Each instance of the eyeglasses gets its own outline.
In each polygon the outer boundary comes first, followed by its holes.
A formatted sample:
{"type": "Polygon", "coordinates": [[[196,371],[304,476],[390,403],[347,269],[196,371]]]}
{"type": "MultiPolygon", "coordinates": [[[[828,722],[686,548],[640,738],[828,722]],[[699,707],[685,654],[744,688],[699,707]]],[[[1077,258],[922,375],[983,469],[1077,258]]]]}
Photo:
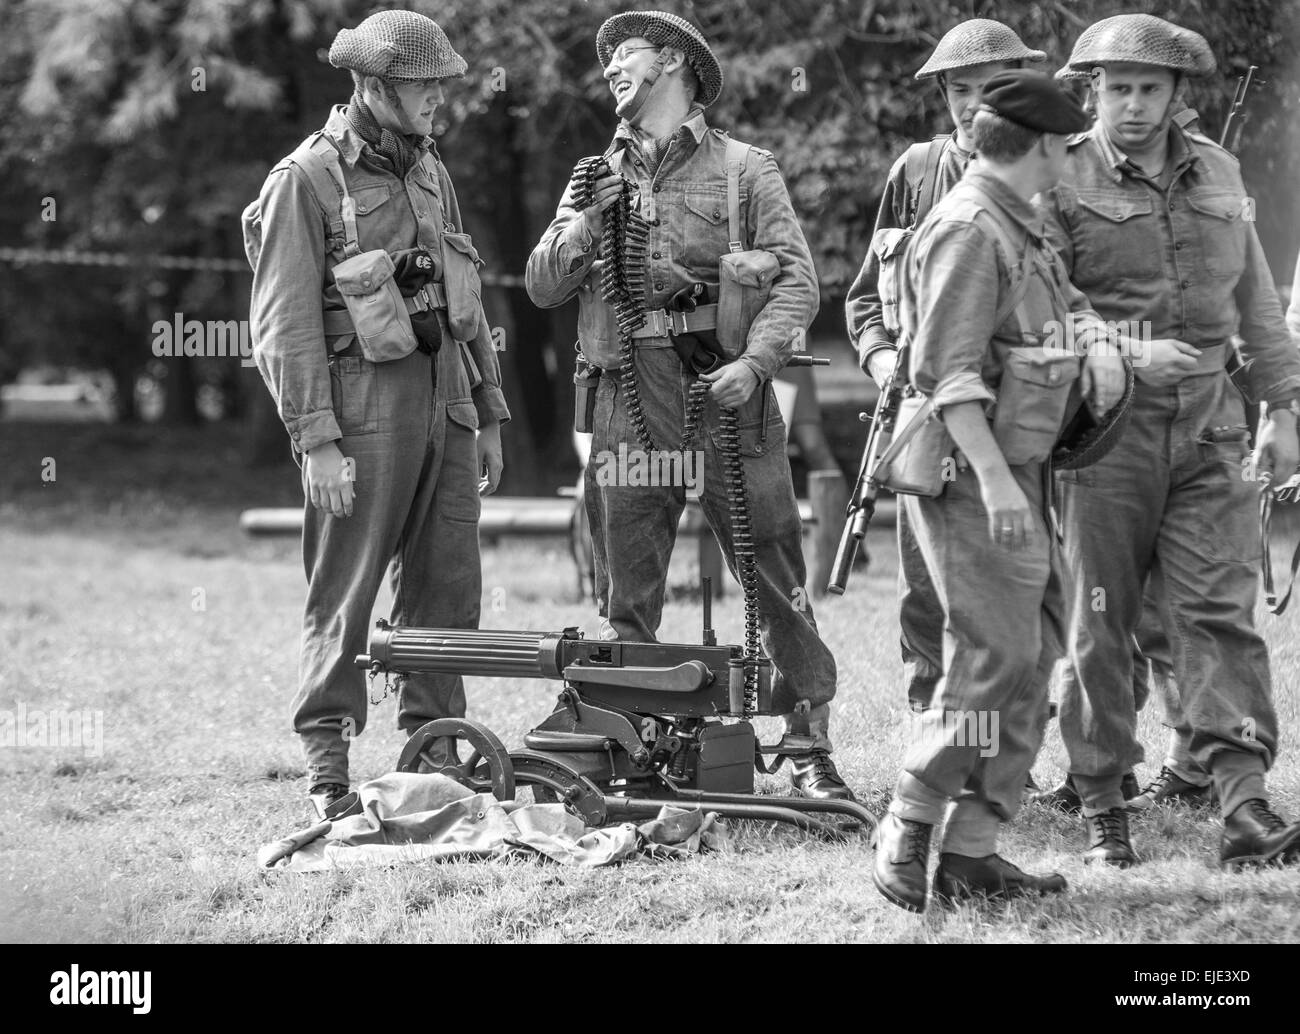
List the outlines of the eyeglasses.
{"type": "Polygon", "coordinates": [[[630,47],[626,44],[621,45],[612,52],[611,61],[616,61],[620,63],[626,61],[629,56],[637,51],[653,49],[661,49],[656,45],[649,45],[630,47]]]}

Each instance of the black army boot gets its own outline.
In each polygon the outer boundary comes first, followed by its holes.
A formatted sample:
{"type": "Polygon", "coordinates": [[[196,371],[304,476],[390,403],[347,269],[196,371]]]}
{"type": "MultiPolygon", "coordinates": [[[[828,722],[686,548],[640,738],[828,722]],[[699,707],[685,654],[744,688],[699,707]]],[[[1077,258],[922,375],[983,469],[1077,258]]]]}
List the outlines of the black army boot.
{"type": "Polygon", "coordinates": [[[839,774],[827,750],[820,748],[814,748],[805,754],[789,755],[788,760],[791,767],[791,782],[794,789],[806,797],[817,799],[837,799],[855,801],[855,796],[839,774]]]}
{"type": "Polygon", "coordinates": [[[925,910],[927,902],[927,871],[932,825],[900,818],[892,812],[887,812],[878,825],[874,840],[873,881],[884,897],[892,903],[909,911],[919,913],[925,910]]]}
{"type": "Polygon", "coordinates": [[[1234,869],[1249,865],[1282,865],[1300,863],[1300,823],[1288,824],[1270,809],[1266,801],[1261,799],[1252,799],[1237,807],[1225,820],[1220,846],[1220,860],[1223,867],[1234,869]]]}
{"type": "Polygon", "coordinates": [[[1057,872],[1044,875],[1027,874],[997,854],[976,858],[950,853],[942,853],[934,877],[934,893],[945,905],[979,896],[995,899],[1062,893],[1068,889],[1067,880],[1057,872]]]}
{"type": "Polygon", "coordinates": [[[1130,813],[1138,813],[1149,810],[1162,803],[1181,803],[1193,806],[1207,806],[1217,802],[1217,794],[1211,781],[1202,786],[1183,779],[1167,766],[1162,766],[1158,775],[1135,795],[1125,794],[1126,808],[1130,813]]]}
{"type": "Polygon", "coordinates": [[[1124,809],[1116,807],[1092,816],[1084,816],[1085,828],[1089,838],[1089,845],[1083,856],[1085,863],[1104,863],[1123,869],[1135,864],[1137,859],[1132,847],[1128,825],[1128,816],[1124,809]]]}

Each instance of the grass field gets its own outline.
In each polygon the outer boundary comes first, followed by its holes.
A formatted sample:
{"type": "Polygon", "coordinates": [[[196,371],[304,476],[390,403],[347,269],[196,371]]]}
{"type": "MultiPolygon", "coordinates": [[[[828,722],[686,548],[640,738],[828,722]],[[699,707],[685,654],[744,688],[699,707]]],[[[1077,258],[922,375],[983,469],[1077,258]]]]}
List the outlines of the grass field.
{"type": "MultiPolygon", "coordinates": [[[[0,826],[0,939],[7,941],[761,941],[772,940],[965,942],[1296,941],[1300,932],[1300,869],[1225,876],[1217,868],[1218,817],[1177,808],[1136,821],[1135,837],[1146,864],[1126,873],[1083,868],[1080,821],[1029,807],[1004,837],[1004,854],[1028,868],[1059,869],[1072,889],[1060,900],[912,916],[884,902],[871,884],[866,842],[824,843],[771,825],[733,824],[735,850],[682,862],[642,862],[587,872],[538,862],[458,863],[339,875],[265,875],[254,866],[257,847],[304,825],[306,785],[289,719],[304,582],[295,541],[245,541],[234,524],[243,505],[293,504],[297,492],[293,466],[245,477],[229,429],[187,433],[161,446],[144,434],[102,427],[5,423],[0,432],[0,709],[89,709],[104,712],[103,756],[87,757],[78,748],[0,747],[6,819],[0,826]],[[57,460],[56,481],[40,480],[45,457],[57,460]]],[[[871,571],[857,574],[847,596],[818,604],[818,619],[842,672],[834,737],[841,770],[871,805],[882,805],[896,774],[906,727],[897,657],[893,560],[888,531],[873,532],[871,571]]],[[[591,621],[591,609],[574,602],[572,568],[563,541],[511,541],[485,552],[485,627],[549,629],[591,621]]],[[[1270,778],[1276,805],[1291,817],[1300,811],[1300,765],[1293,745],[1300,726],[1300,644],[1295,616],[1261,617],[1272,652],[1285,749],[1270,778]]],[[[513,745],[550,707],[555,685],[511,680],[471,680],[469,711],[513,745]]],[[[353,746],[354,782],[391,770],[401,746],[391,698],[372,709],[369,729],[353,746]]],[[[698,640],[690,549],[674,565],[664,639],[698,640]]],[[[1035,770],[1040,782],[1055,781],[1063,756],[1054,727],[1035,770]]],[[[734,593],[714,613],[722,639],[739,636],[739,604],[734,593]]],[[[1164,734],[1150,709],[1141,721],[1151,763],[1158,765],[1164,734]]]]}

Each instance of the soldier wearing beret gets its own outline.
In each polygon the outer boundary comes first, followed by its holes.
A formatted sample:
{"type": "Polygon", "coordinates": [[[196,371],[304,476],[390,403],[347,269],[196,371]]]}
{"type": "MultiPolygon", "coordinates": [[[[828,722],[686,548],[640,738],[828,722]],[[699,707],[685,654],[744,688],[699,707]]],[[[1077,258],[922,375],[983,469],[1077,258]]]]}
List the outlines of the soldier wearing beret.
{"type": "Polygon", "coordinates": [[[1064,597],[1059,549],[1049,523],[1045,470],[1065,424],[1072,392],[1081,393],[1098,415],[1108,412],[1124,396],[1126,380],[1122,359],[1097,353],[1083,362],[1071,351],[1044,348],[1045,329],[1070,326],[1084,339],[1097,332],[1098,320],[1065,277],[1030,199],[1056,182],[1065,159],[1066,135],[1087,126],[1079,106],[1041,72],[1013,69],[987,80],[971,134],[978,157],[920,227],[907,254],[915,319],[909,334],[909,378],[949,433],[916,463],[941,464],[947,472],[939,495],[900,497],[942,608],[943,668],[930,705],[921,714],[888,810],[878,828],[872,878],[882,894],[899,907],[922,912],[929,902],[928,863],[933,830],[944,825],[933,890],[941,900],[1057,893],[1067,888],[1063,876],[1027,874],[997,853],[1000,825],[1014,818],[1047,721],[1049,675],[1063,651],[1064,597]]]}
{"type": "MultiPolygon", "coordinates": [[[[950,135],[912,145],[891,167],[875,220],[873,243],[847,296],[845,312],[848,331],[862,367],[882,389],[894,368],[897,354],[896,343],[885,327],[878,283],[882,266],[874,243],[882,239],[881,230],[915,226],[960,179],[974,151],[971,129],[984,83],[997,72],[1045,59],[1045,52],[1028,48],[1010,27],[988,19],[969,19],[948,30],[914,78],[935,82],[942,92],[955,128],[950,135]]],[[[909,707],[916,711],[928,705],[942,668],[942,610],[905,513],[900,509],[897,520],[899,560],[900,641],[909,707]]]]}
{"type": "MultiPolygon", "coordinates": [[[[611,171],[594,182],[588,204],[580,210],[572,183],[527,264],[527,289],[536,304],[553,308],[587,292],[579,322],[584,359],[602,370],[595,407],[592,455],[642,448],[676,449],[685,436],[689,398],[704,401],[694,418],[693,444],[703,455],[702,509],[734,574],[753,572],[757,612],[747,615],[773,664],[773,709],[784,716],[793,787],[813,797],[852,797],[830,757],[830,704],[836,690],[836,666],[807,602],[800,522],[785,449],[785,431],[769,380],[787,361],[817,311],[818,289],[811,255],[774,156],[709,127],[705,112],[722,90],[723,72],[700,31],[682,18],[661,12],[627,12],[608,19],[597,32],[596,47],[620,122],[605,158],[611,171]],[[616,322],[612,307],[603,310],[597,263],[615,260],[601,251],[602,232],[628,182],[635,191],[635,210],[645,222],[644,283],[634,287],[634,302],[647,311],[625,354],[603,329],[616,322]],[[719,261],[740,246],[772,255],[778,267],[737,357],[719,356],[716,323],[707,314],[719,300],[719,261]],[[750,532],[738,535],[721,422],[721,409],[735,410],[750,532]],[[732,249],[727,163],[738,165],[738,240],[732,249]],[[740,550],[752,544],[752,562],[740,550]]],[[[653,642],[660,624],[668,567],[686,491],[682,485],[642,486],[601,483],[589,463],[585,491],[596,557],[598,602],[610,637],[653,642]]]]}
{"type": "MultiPolygon", "coordinates": [[[[1213,72],[1214,56],[1201,36],[1149,15],[1121,15],[1098,22],[1079,36],[1068,65],[1090,74],[1099,118],[1091,130],[1071,143],[1065,175],[1043,201],[1052,238],[1075,284],[1106,320],[1142,328],[1143,347],[1133,358],[1139,380],[1130,427],[1118,446],[1097,465],[1059,475],[1067,560],[1073,576],[1068,670],[1062,696],[1061,727],[1073,779],[1082,798],[1088,842],[1085,860],[1125,867],[1136,862],[1119,777],[1144,756],[1135,734],[1132,643],[1149,575],[1169,637],[1177,692],[1187,727],[1191,774],[1210,773],[1225,821],[1219,856],[1225,866],[1294,862],[1300,854],[1300,823],[1288,824],[1269,807],[1264,776],[1278,749],[1268,653],[1253,624],[1260,546],[1252,471],[1286,480],[1299,457],[1294,416],[1300,394],[1300,359],[1287,331],[1236,160],[1213,142],[1178,125],[1174,117],[1183,79],[1213,72]],[[1250,366],[1251,394],[1268,408],[1251,457],[1245,405],[1225,369],[1238,326],[1250,366]]],[[[1174,785],[1183,778],[1166,765],[1156,782],[1174,785]]]]}
{"type": "MultiPolygon", "coordinates": [[[[473,290],[475,253],[463,229],[452,182],[429,135],[446,79],[463,76],[467,66],[438,25],[421,14],[396,10],[376,14],[337,35],[329,54],[331,65],[351,71],[355,91],[346,105],[335,107],[324,127],[273,169],[260,192],[254,228],[259,235],[250,313],[256,360],[291,437],[306,496],[302,551],[308,584],[293,723],[305,749],[310,799],[319,814],[348,792],[348,743],[366,724],[368,690],[353,658],[364,651],[375,597],[391,561],[395,624],[477,628],[480,601],[479,492],[494,490],[502,471],[499,424],[509,418],[488,325],[473,290]],[[348,307],[357,296],[392,310],[370,322],[372,310],[348,307]]],[[[422,674],[400,680],[397,724],[409,733],[435,718],[464,715],[466,703],[461,678],[422,674]]]]}

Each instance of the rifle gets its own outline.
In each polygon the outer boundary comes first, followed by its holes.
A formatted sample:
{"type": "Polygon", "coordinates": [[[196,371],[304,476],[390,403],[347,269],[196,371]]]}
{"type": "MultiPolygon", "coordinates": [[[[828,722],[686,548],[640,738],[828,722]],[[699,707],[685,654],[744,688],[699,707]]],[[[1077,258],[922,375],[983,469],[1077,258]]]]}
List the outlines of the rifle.
{"type": "MultiPolygon", "coordinates": [[[[836,595],[843,595],[860,544],[864,539],[870,522],[874,514],[879,485],[875,478],[879,458],[890,445],[899,408],[907,383],[907,348],[902,346],[897,352],[894,366],[877,400],[857,479],[849,500],[844,527],[833,564],[828,591],[836,595]]],[[[866,421],[866,413],[861,413],[859,419],[866,421]]]]}
{"type": "Polygon", "coordinates": [[[1239,77],[1230,110],[1224,125],[1219,144],[1235,155],[1239,150],[1242,128],[1251,115],[1245,107],[1258,66],[1251,65],[1245,75],[1239,77]]]}

